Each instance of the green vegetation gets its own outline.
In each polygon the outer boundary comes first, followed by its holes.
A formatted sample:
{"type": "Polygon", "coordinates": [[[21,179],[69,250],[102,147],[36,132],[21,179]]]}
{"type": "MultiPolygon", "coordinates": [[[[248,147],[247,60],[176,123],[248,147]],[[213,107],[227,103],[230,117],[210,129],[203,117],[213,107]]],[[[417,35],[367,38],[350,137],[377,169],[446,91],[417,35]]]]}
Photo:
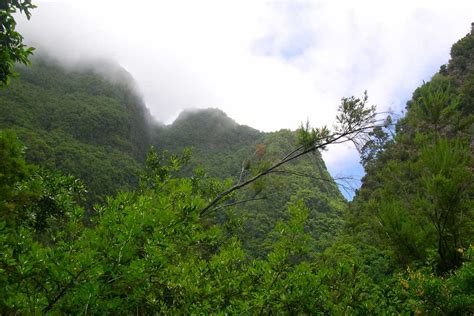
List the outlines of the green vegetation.
{"type": "Polygon", "coordinates": [[[451,62],[415,91],[404,118],[374,127],[374,108],[367,106],[367,98],[343,98],[335,130],[302,127],[296,132],[285,130],[267,134],[237,124],[217,109],[182,114],[171,126],[151,126],[146,112],[127,79],[111,82],[91,70],[67,70],[38,59],[31,69],[19,68],[22,76],[0,94],[0,236],[0,313],[5,314],[212,314],[389,314],[468,315],[474,313],[474,220],[472,158],[474,79],[474,35],[468,35],[453,46],[451,62]],[[355,135],[350,133],[369,132],[370,139],[361,145],[362,161],[367,172],[353,202],[345,202],[327,171],[317,149],[355,135]],[[158,149],[147,152],[150,145],[158,149]]]}
{"type": "MultiPolygon", "coordinates": [[[[340,217],[345,201],[327,170],[318,151],[314,151],[298,160],[289,162],[285,167],[275,171],[271,176],[252,183],[247,190],[243,190],[232,197],[228,203],[239,203],[229,209],[223,208],[211,212],[218,222],[222,223],[231,218],[234,220],[238,219],[242,226],[239,235],[245,249],[255,256],[260,256],[266,253],[263,244],[278,220],[287,218],[287,204],[301,199],[309,209],[313,223],[309,224],[308,228],[315,237],[334,233],[333,228],[340,227],[340,217]],[[315,222],[324,222],[323,230],[309,228],[315,222]],[[240,204],[239,201],[248,201],[240,204]],[[331,227],[330,231],[325,227],[331,227]]],[[[236,183],[256,174],[278,161],[296,146],[298,141],[296,133],[286,130],[270,133],[262,133],[246,126],[239,125],[225,115],[222,111],[214,109],[182,113],[172,125],[155,127],[155,145],[157,149],[169,150],[177,153],[189,147],[192,151],[191,161],[181,174],[190,176],[196,168],[201,169],[208,175],[222,179],[231,178],[236,183]]],[[[321,245],[326,243],[321,240],[321,245]]]]}
{"type": "Polygon", "coordinates": [[[0,3],[0,82],[0,88],[9,83],[11,77],[17,75],[13,70],[15,63],[30,64],[29,57],[32,53],[34,49],[23,44],[23,36],[16,31],[16,21],[12,15],[18,11],[25,14],[29,20],[31,16],[30,10],[34,9],[36,6],[31,3],[31,0],[2,0],[0,3]]]}
{"type": "Polygon", "coordinates": [[[412,100],[407,105],[407,115],[396,124],[396,134],[390,137],[391,131],[382,129],[377,130],[372,141],[366,144],[363,157],[366,173],[362,186],[349,208],[346,219],[347,241],[364,251],[365,261],[376,260],[384,269],[373,275],[379,278],[385,278],[407,268],[400,280],[414,310],[424,313],[447,314],[471,314],[474,306],[473,283],[472,264],[472,251],[474,239],[474,206],[472,198],[474,192],[472,148],[473,126],[473,109],[469,91],[474,87],[471,78],[474,73],[472,65],[474,47],[473,42],[474,34],[470,34],[454,45],[452,51],[452,58],[448,65],[441,67],[440,72],[414,92],[412,100]],[[367,251],[366,241],[370,238],[373,249],[367,251]]]}
{"type": "MultiPolygon", "coordinates": [[[[80,178],[87,187],[86,199],[80,204],[86,206],[86,214],[93,213],[92,204],[105,202],[105,197],[136,188],[149,146],[153,145],[159,151],[167,150],[172,153],[178,153],[188,147],[192,150],[191,161],[181,170],[180,176],[191,176],[196,168],[202,169],[204,173],[222,180],[240,178],[243,161],[249,164],[243,175],[247,176],[285,155],[297,142],[296,133],[284,130],[273,133],[263,133],[249,127],[239,125],[229,118],[220,110],[212,109],[183,113],[170,127],[153,124],[141,101],[135,94],[131,77],[117,66],[96,63],[80,69],[64,69],[47,58],[35,58],[32,68],[19,67],[20,79],[13,81],[8,88],[0,92],[0,128],[14,132],[26,146],[26,160],[52,171],[57,171],[80,178]],[[256,149],[261,147],[261,151],[257,156],[256,149]]],[[[232,217],[239,215],[247,229],[247,233],[241,235],[243,243],[256,257],[260,252],[265,238],[279,219],[285,218],[286,204],[296,195],[305,200],[315,216],[331,217],[328,221],[337,223],[345,203],[333,181],[326,169],[319,153],[315,152],[310,156],[304,157],[268,179],[254,184],[251,189],[236,196],[235,200],[253,199],[256,194],[261,199],[235,206],[232,217]]],[[[217,211],[214,217],[221,223],[228,217],[217,211]]]]}
{"type": "Polygon", "coordinates": [[[134,188],[138,183],[137,175],[145,158],[149,144],[148,115],[141,101],[131,88],[127,73],[120,73],[121,77],[114,83],[108,81],[96,73],[105,65],[93,65],[83,70],[65,69],[43,59],[35,59],[32,68],[17,68],[21,79],[13,81],[8,87],[0,92],[0,128],[15,132],[27,147],[26,156],[29,162],[54,170],[80,178],[88,186],[88,205],[105,200],[105,196],[116,193],[119,189],[128,190],[134,188]]]}

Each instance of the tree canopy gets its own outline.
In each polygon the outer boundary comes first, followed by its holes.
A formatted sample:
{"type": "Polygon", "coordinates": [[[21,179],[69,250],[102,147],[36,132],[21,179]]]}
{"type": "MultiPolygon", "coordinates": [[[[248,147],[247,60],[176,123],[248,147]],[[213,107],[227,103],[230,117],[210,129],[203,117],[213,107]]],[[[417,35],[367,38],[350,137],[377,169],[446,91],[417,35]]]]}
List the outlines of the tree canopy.
{"type": "Polygon", "coordinates": [[[11,77],[16,75],[14,71],[15,63],[30,64],[29,57],[33,52],[34,48],[26,46],[23,42],[23,36],[16,31],[16,22],[13,15],[17,12],[23,13],[29,20],[31,16],[31,10],[36,7],[31,0],[2,0],[0,3],[0,81],[0,87],[8,84],[11,77]]]}

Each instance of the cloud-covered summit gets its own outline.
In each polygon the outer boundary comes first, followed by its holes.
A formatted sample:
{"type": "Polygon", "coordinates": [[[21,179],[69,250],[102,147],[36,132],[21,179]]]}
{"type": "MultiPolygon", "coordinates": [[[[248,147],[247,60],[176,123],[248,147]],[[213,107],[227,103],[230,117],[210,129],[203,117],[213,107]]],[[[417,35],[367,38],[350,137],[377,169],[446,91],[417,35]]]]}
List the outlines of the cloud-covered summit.
{"type": "MultiPolygon", "coordinates": [[[[308,118],[314,125],[331,124],[341,97],[353,95],[359,96],[367,89],[371,103],[377,104],[381,110],[392,109],[400,112],[413,90],[424,80],[428,80],[449,57],[450,45],[470,31],[474,1],[466,0],[453,2],[424,0],[388,2],[331,0],[323,1],[160,1],[142,0],[133,2],[121,0],[74,0],[56,1],[38,0],[31,21],[19,20],[19,30],[33,46],[70,63],[86,58],[106,58],[115,60],[132,74],[152,115],[163,123],[171,123],[183,109],[219,107],[237,122],[267,131],[296,127],[308,118]]],[[[346,156],[356,159],[349,149],[338,149],[338,153],[330,151],[324,155],[330,169],[341,164],[346,156]]]]}

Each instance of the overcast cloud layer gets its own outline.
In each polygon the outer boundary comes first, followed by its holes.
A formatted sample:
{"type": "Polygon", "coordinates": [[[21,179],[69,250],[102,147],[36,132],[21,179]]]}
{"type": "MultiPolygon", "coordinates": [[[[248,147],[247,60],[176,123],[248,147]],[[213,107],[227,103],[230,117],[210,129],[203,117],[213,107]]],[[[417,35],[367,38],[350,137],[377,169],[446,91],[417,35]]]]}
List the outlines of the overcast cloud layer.
{"type": "MultiPolygon", "coordinates": [[[[86,58],[108,58],[116,61],[129,71],[135,79],[149,109],[157,120],[169,123],[185,108],[219,107],[238,122],[266,131],[288,128],[294,129],[308,118],[313,125],[331,124],[341,97],[353,95],[359,96],[368,89],[369,98],[381,111],[390,109],[401,112],[412,91],[424,80],[428,80],[448,58],[451,45],[470,31],[470,24],[474,18],[474,1],[346,1],[338,0],[316,1],[152,1],[88,0],[38,1],[30,21],[20,20],[19,28],[28,43],[68,63],[74,63],[86,58]]],[[[356,153],[348,147],[337,147],[323,155],[332,174],[361,172],[356,153]]]]}

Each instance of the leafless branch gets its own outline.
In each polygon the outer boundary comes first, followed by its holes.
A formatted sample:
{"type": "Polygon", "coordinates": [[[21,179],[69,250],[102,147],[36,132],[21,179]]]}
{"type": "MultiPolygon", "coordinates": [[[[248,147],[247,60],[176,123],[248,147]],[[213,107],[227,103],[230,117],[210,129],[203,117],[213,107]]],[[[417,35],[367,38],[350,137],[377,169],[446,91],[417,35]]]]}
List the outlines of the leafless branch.
{"type": "Polygon", "coordinates": [[[379,125],[376,120],[372,119],[369,124],[361,124],[356,128],[350,128],[338,133],[337,132],[330,135],[320,142],[315,143],[308,147],[300,146],[285,156],[280,161],[249,179],[243,182],[235,184],[226,190],[220,193],[208,204],[200,211],[200,216],[204,215],[212,208],[219,203],[222,199],[235,191],[240,189],[254,182],[262,177],[267,175],[281,166],[311,152],[324,148],[329,145],[333,144],[344,143],[352,140],[351,138],[360,133],[366,133],[379,125]]]}
{"type": "Polygon", "coordinates": [[[242,204],[253,201],[264,200],[267,198],[265,197],[262,197],[258,198],[253,198],[237,201],[225,204],[215,208],[212,210],[216,210],[220,209],[237,205],[242,204]]]}

